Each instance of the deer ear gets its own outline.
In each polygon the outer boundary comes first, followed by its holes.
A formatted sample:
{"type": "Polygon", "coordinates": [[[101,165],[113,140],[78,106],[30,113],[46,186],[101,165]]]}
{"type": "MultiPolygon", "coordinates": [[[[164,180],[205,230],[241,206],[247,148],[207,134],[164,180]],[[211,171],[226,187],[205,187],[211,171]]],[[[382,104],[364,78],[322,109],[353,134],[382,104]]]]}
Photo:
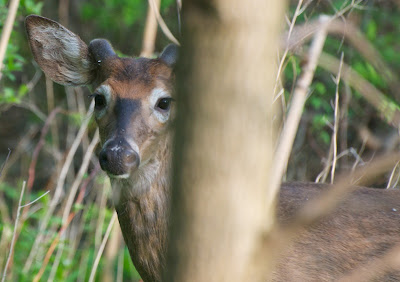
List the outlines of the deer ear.
{"type": "Polygon", "coordinates": [[[160,59],[170,67],[174,67],[175,63],[176,64],[178,57],[178,46],[174,44],[170,44],[166,46],[160,55],[159,58],[160,59]]]}
{"type": "Polygon", "coordinates": [[[87,45],[76,35],[58,23],[46,18],[34,15],[31,15],[26,18],[25,23],[29,42],[34,58],[46,75],[55,82],[64,85],[70,85],[74,86],[90,84],[94,80],[95,76],[94,70],[95,66],[90,57],[87,45]]]}

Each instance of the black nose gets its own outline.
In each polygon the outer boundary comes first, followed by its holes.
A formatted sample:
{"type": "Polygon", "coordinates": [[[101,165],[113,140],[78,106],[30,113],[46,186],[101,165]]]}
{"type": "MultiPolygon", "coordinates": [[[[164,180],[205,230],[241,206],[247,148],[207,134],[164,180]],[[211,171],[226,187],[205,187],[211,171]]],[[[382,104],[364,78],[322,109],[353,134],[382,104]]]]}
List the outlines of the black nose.
{"type": "Polygon", "coordinates": [[[127,176],[134,170],[138,167],[140,163],[140,159],[138,153],[134,150],[131,147],[125,140],[121,139],[114,139],[114,140],[107,142],[105,147],[101,151],[99,157],[101,168],[109,174],[116,176],[127,176]]]}

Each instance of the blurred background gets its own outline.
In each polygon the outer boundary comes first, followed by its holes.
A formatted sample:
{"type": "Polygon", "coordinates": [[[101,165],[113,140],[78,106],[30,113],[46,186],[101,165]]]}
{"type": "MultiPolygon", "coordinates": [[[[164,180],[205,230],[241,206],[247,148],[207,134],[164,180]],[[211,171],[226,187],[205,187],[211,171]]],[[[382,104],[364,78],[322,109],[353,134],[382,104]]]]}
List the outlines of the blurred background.
{"type": "MultiPolygon", "coordinates": [[[[90,91],[86,88],[68,88],[54,84],[46,78],[33,60],[25,34],[24,19],[28,14],[37,14],[56,20],[81,37],[86,44],[95,38],[107,38],[121,56],[139,56],[143,51],[144,32],[148,15],[148,2],[144,0],[69,0],[51,1],[21,0],[7,47],[0,83],[0,252],[0,270],[3,274],[8,256],[7,281],[53,280],[58,281],[87,281],[91,278],[97,281],[134,281],[140,279],[131,262],[117,224],[109,228],[113,213],[110,196],[112,192],[107,177],[99,168],[96,152],[96,141],[93,137],[96,127],[94,121],[86,118],[90,91]],[[108,241],[96,268],[95,261],[103,242],[108,241]],[[21,187],[25,187],[23,199],[19,205],[21,187]],[[29,206],[20,207],[33,201],[29,206]]],[[[397,151],[400,143],[398,128],[400,121],[399,103],[400,99],[400,1],[311,0],[307,1],[290,1],[283,27],[281,49],[277,51],[276,65],[279,70],[275,92],[275,101],[283,114],[277,125],[280,129],[285,122],[285,114],[290,106],[296,82],[307,60],[307,51],[312,34],[319,26],[318,20],[323,14],[333,17],[323,51],[309,92],[285,177],[285,181],[311,181],[330,182],[334,180],[331,168],[333,164],[337,173],[348,171],[371,161],[380,153],[397,151]],[[337,80],[339,70],[346,74],[337,80]]],[[[160,14],[171,32],[179,39],[180,34],[179,0],[161,0],[160,14]]],[[[397,187],[400,175],[396,166],[392,172],[374,181],[374,187],[397,187]]],[[[171,41],[159,27],[153,50],[149,56],[155,56],[171,41]]],[[[10,1],[0,0],[0,31],[2,34],[9,9],[10,1]]],[[[265,17],[274,11],[265,11],[265,17]]]]}

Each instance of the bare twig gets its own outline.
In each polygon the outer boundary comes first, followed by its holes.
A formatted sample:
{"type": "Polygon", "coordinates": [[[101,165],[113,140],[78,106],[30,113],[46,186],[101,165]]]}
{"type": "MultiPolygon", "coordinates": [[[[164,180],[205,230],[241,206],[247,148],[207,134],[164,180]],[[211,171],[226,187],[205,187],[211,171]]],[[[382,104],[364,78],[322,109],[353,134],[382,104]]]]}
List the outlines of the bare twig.
{"type": "Polygon", "coordinates": [[[113,225],[117,217],[117,215],[115,211],[114,211],[113,215],[108,226],[101,245],[99,250],[96,256],[96,258],[92,268],[91,273],[89,278],[89,282],[95,281],[94,280],[95,276],[99,262],[103,252],[109,236],[111,232],[113,225]]]}
{"type": "MultiPolygon", "coordinates": [[[[152,8],[149,3],[148,11],[145,26],[143,39],[142,44],[142,50],[140,56],[147,57],[151,57],[154,53],[156,37],[157,33],[157,20],[152,8]]],[[[154,0],[154,4],[157,10],[159,10],[160,4],[160,0],[154,0]]]]}
{"type": "Polygon", "coordinates": [[[399,180],[400,175],[399,171],[399,167],[400,161],[398,162],[397,162],[395,167],[394,167],[392,171],[388,182],[387,185],[386,189],[393,188],[396,186],[399,180]]]}
{"type": "Polygon", "coordinates": [[[8,161],[12,151],[10,150],[12,149],[8,149],[8,153],[6,159],[3,164],[0,170],[0,176],[1,178],[4,169],[8,161]]]}
{"type": "Polygon", "coordinates": [[[31,205],[38,201],[49,193],[50,193],[50,190],[47,191],[40,196],[34,200],[26,204],[21,206],[21,208],[23,208],[31,205]]]}
{"type": "Polygon", "coordinates": [[[334,179],[335,172],[337,159],[337,136],[339,121],[339,90],[340,76],[342,67],[343,59],[343,53],[342,53],[339,70],[335,80],[336,88],[335,98],[334,115],[334,123],[332,127],[333,131],[331,141],[330,148],[325,166],[322,172],[317,176],[316,182],[320,182],[325,183],[327,177],[329,173],[329,167],[331,174],[331,184],[333,183],[334,179]]]}
{"type": "Polygon", "coordinates": [[[350,274],[346,275],[339,280],[339,282],[370,281],[377,281],[373,278],[375,278],[390,270],[399,269],[400,265],[400,244],[397,244],[393,247],[386,253],[382,256],[372,260],[365,264],[363,264],[358,268],[352,271],[350,274]]]}
{"type": "MultiPolygon", "coordinates": [[[[350,86],[346,83],[344,83],[344,90],[341,97],[340,101],[341,103],[340,107],[341,109],[340,113],[339,138],[339,151],[342,152],[346,151],[348,148],[347,140],[348,134],[348,123],[349,125],[348,116],[348,110],[351,98],[351,90],[350,86]]],[[[339,166],[340,166],[342,170],[346,167],[348,166],[348,158],[347,156],[343,158],[342,158],[339,166]]]]}
{"type": "Polygon", "coordinates": [[[58,10],[59,20],[62,25],[66,27],[68,27],[69,21],[69,0],[60,0],[59,3],[58,10]]]}
{"type": "Polygon", "coordinates": [[[22,103],[16,104],[10,104],[10,106],[18,107],[26,109],[30,111],[34,114],[40,119],[43,121],[46,121],[47,116],[34,104],[32,102],[28,103],[24,101],[20,102],[22,103]]]}
{"type": "MultiPolygon", "coordinates": [[[[53,120],[56,116],[61,110],[61,108],[55,108],[49,115],[41,131],[41,133],[39,141],[34,150],[29,168],[28,175],[27,188],[28,192],[31,190],[34,182],[35,176],[35,172],[38,156],[42,148],[45,143],[45,137],[53,120]]],[[[24,213],[26,212],[25,210],[24,213]]]]}
{"type": "Polygon", "coordinates": [[[295,233],[301,228],[311,225],[324,216],[330,214],[337,205],[341,199],[356,189],[355,185],[363,185],[374,179],[383,172],[385,172],[396,164],[400,158],[400,153],[391,153],[391,154],[378,158],[370,164],[356,170],[351,174],[344,175],[328,190],[316,199],[308,201],[307,203],[300,211],[293,222],[293,226],[288,229],[295,228],[295,233]]]}
{"type": "MultiPolygon", "coordinates": [[[[55,105],[54,102],[54,93],[53,82],[50,78],[46,77],[46,85],[47,105],[48,113],[51,113],[53,110],[55,105]]],[[[58,155],[59,145],[59,141],[57,125],[57,121],[55,120],[51,125],[51,133],[53,141],[52,143],[53,145],[54,152],[57,156],[58,155]]]]}
{"type": "MultiPolygon", "coordinates": [[[[33,280],[34,282],[40,281],[40,280],[53,253],[59,242],[61,237],[77,213],[75,211],[70,213],[68,218],[67,220],[62,226],[58,232],[56,237],[53,241],[48,250],[43,261],[41,268],[33,280]]],[[[91,177],[89,177],[88,181],[83,184],[81,188],[80,192],[75,202],[76,204],[80,204],[83,200],[87,186],[87,185],[91,179],[95,176],[98,171],[98,167],[91,173],[91,177]]]]}
{"type": "Polygon", "coordinates": [[[163,32],[167,37],[168,39],[177,45],[180,46],[180,44],[178,40],[177,40],[169,29],[168,27],[161,16],[157,7],[155,0],[148,0],[149,4],[151,7],[155,15],[159,25],[163,32]]]}
{"type": "Polygon", "coordinates": [[[123,280],[123,267],[124,255],[124,251],[122,248],[119,253],[118,258],[117,273],[116,282],[122,282],[123,280]]]}
{"type": "MultiPolygon", "coordinates": [[[[67,220],[72,208],[75,197],[82,179],[88,168],[91,156],[99,140],[99,133],[97,129],[96,132],[88,149],[85,154],[80,168],[70,189],[69,195],[64,209],[62,220],[63,224],[66,224],[67,220]]],[[[59,264],[62,252],[64,248],[60,247],[57,252],[57,258],[53,264],[51,273],[49,280],[54,280],[50,278],[54,278],[59,264]]]]}
{"type": "Polygon", "coordinates": [[[99,196],[97,205],[98,203],[99,207],[99,215],[95,224],[96,225],[95,236],[94,234],[95,240],[95,249],[98,249],[101,244],[101,237],[102,237],[104,221],[105,221],[106,207],[108,197],[107,193],[110,189],[109,184],[110,186],[110,181],[105,181],[103,185],[102,192],[99,196]]]}
{"type": "Polygon", "coordinates": [[[43,73],[40,68],[37,68],[35,73],[33,77],[26,85],[26,86],[28,90],[28,92],[32,91],[33,89],[36,85],[40,79],[43,73]]]}
{"type": "Polygon", "coordinates": [[[337,136],[339,121],[340,117],[339,116],[339,88],[341,73],[343,61],[343,54],[342,52],[340,63],[339,71],[337,76],[335,80],[336,88],[335,98],[334,119],[334,125],[332,138],[333,152],[333,158],[331,170],[331,184],[333,184],[335,173],[337,158],[337,136]]]}
{"type": "MultiPolygon", "coordinates": [[[[74,235],[70,233],[69,236],[69,242],[75,242],[76,246],[68,249],[68,253],[67,258],[68,261],[73,261],[76,254],[76,248],[78,247],[84,249],[88,249],[90,244],[89,240],[83,240],[83,245],[80,243],[85,229],[86,223],[82,223],[84,224],[79,224],[75,225],[76,230],[74,235]]],[[[97,161],[94,168],[89,175],[83,182],[80,189],[86,191],[88,184],[92,182],[98,174],[100,170],[100,166],[98,161],[97,161]]],[[[85,209],[81,211],[81,219],[87,218],[86,214],[89,212],[89,209],[85,209]]],[[[81,266],[78,271],[81,275],[81,266]]],[[[92,200],[88,199],[88,201],[93,202],[92,200]]],[[[96,221],[93,218],[92,221],[96,221]]],[[[88,266],[86,263],[86,269],[88,266]]],[[[81,195],[81,192],[78,194],[81,195]]],[[[85,277],[85,275],[82,276],[85,277]]]]}
{"type": "MultiPolygon", "coordinates": [[[[378,110],[388,123],[397,127],[400,123],[400,111],[394,103],[389,99],[380,91],[345,63],[342,63],[341,79],[345,81],[352,87],[356,90],[373,106],[378,110]]],[[[326,53],[322,53],[317,65],[333,74],[337,74],[340,67],[340,61],[332,56],[326,53]]]]}
{"type": "Polygon", "coordinates": [[[0,81],[2,77],[3,62],[5,57],[7,47],[15,19],[20,0],[11,0],[10,3],[7,18],[3,28],[3,30],[0,41],[0,81]]]}
{"type": "MultiPolygon", "coordinates": [[[[396,73],[386,64],[379,53],[370,42],[366,39],[361,31],[355,26],[351,22],[345,21],[336,17],[331,19],[329,26],[327,28],[327,32],[330,34],[343,36],[362,56],[368,60],[391,85],[392,90],[397,91],[396,83],[398,80],[396,73]]],[[[320,27],[320,23],[316,20],[305,23],[305,24],[294,27],[293,31],[291,32],[292,36],[284,35],[281,41],[282,49],[293,51],[311,39],[314,33],[318,31],[320,27]]],[[[289,32],[285,33],[289,35],[289,32]]]]}
{"type": "Polygon", "coordinates": [[[270,189],[274,190],[278,189],[286,169],[291,150],[297,130],[300,119],[310,84],[311,84],[320,54],[321,54],[326,37],[326,29],[329,18],[325,16],[320,17],[321,27],[316,34],[311,47],[309,51],[308,64],[304,67],[302,75],[300,77],[293,95],[292,104],[287,119],[280,137],[280,141],[276,150],[273,163],[275,164],[271,176],[271,184],[270,189]]]}
{"type": "Polygon", "coordinates": [[[56,206],[59,202],[61,196],[62,190],[63,185],[67,175],[68,170],[72,162],[75,153],[79,145],[81,139],[88,126],[90,119],[94,109],[94,102],[92,102],[90,107],[85,118],[73,143],[69,151],[59,176],[57,184],[54,195],[49,205],[49,208],[44,217],[41,221],[39,228],[39,234],[36,238],[22,272],[26,273],[29,269],[34,259],[38,252],[38,249],[42,240],[44,236],[43,231],[45,230],[54,211],[56,206]]]}
{"type": "Polygon", "coordinates": [[[180,0],[176,0],[177,8],[177,13],[178,25],[179,35],[181,35],[181,15],[182,5],[182,1],[180,0]]]}
{"type": "MultiPolygon", "coordinates": [[[[374,162],[357,169],[351,173],[347,173],[339,177],[337,182],[328,189],[320,194],[320,196],[314,199],[310,199],[296,214],[290,224],[283,226],[277,226],[271,236],[280,236],[275,240],[273,240],[274,244],[273,253],[271,253],[271,246],[268,242],[268,238],[260,247],[260,252],[269,252],[274,255],[282,254],[287,247],[290,246],[290,242],[305,228],[309,227],[317,222],[324,217],[332,213],[332,212],[343,199],[358,187],[354,185],[364,185],[392,167],[400,158],[400,153],[392,153],[376,159],[374,162]]],[[[370,281],[367,279],[361,279],[360,281],[370,281]]],[[[347,280],[350,281],[357,281],[355,280],[347,280]]]]}
{"type": "MultiPolygon", "coordinates": [[[[275,100],[282,94],[280,91],[277,93],[278,86],[282,83],[278,83],[280,80],[282,72],[284,68],[283,67],[286,60],[287,55],[289,51],[290,45],[288,44],[285,48],[285,50],[280,60],[280,63],[278,69],[275,83],[274,88],[274,93],[275,97],[274,100],[275,100]]],[[[301,8],[302,6],[303,0],[299,0],[292,20],[289,27],[289,32],[288,30],[287,36],[285,33],[286,39],[289,43],[291,37],[294,26],[298,17],[302,12],[301,8]]]]}
{"type": "Polygon", "coordinates": [[[25,191],[26,181],[24,181],[22,187],[18,205],[17,213],[15,221],[14,230],[12,238],[9,252],[8,256],[3,273],[2,280],[2,282],[4,282],[6,278],[7,274],[7,269],[9,265],[11,258],[13,254],[14,247],[16,239],[17,230],[22,206],[21,205],[23,196],[25,191]]]}
{"type": "MultiPolygon", "coordinates": [[[[18,143],[14,148],[13,153],[7,161],[7,166],[3,167],[4,169],[1,174],[0,177],[0,182],[4,179],[8,172],[9,168],[11,168],[13,165],[21,156],[25,151],[35,135],[36,135],[39,130],[39,126],[35,125],[31,126],[30,126],[29,130],[23,135],[18,143]]],[[[1,202],[1,198],[0,196],[0,200],[1,202]]]]}
{"type": "Polygon", "coordinates": [[[78,190],[80,184],[87,169],[88,168],[91,156],[99,140],[99,132],[100,131],[96,130],[95,134],[83,158],[82,163],[82,164],[76,177],[75,180],[70,189],[70,191],[66,204],[63,215],[63,223],[65,223],[70,212],[72,207],[73,201],[78,190]]]}
{"type": "MultiPolygon", "coordinates": [[[[83,87],[75,87],[71,89],[73,90],[76,102],[77,109],[79,113],[80,116],[85,116],[87,110],[86,109],[85,97],[86,97],[82,88],[83,87]]],[[[81,145],[83,151],[86,152],[88,148],[90,141],[91,138],[89,138],[88,133],[88,131],[87,130],[82,138],[81,145]]]]}

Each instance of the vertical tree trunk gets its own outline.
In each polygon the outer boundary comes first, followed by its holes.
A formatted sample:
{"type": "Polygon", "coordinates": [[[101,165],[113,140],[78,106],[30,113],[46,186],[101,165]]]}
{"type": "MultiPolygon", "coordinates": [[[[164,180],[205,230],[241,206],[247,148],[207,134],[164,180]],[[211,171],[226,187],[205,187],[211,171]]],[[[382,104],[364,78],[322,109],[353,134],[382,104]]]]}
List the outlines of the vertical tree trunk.
{"type": "Polygon", "coordinates": [[[276,192],[268,190],[269,173],[272,157],[272,99],[277,57],[278,36],[283,23],[284,1],[196,0],[183,2],[184,34],[182,55],[178,67],[176,143],[174,150],[174,175],[171,212],[170,244],[165,281],[262,281],[268,271],[268,253],[262,259],[257,252],[261,239],[273,224],[273,200],[276,192]]]}

